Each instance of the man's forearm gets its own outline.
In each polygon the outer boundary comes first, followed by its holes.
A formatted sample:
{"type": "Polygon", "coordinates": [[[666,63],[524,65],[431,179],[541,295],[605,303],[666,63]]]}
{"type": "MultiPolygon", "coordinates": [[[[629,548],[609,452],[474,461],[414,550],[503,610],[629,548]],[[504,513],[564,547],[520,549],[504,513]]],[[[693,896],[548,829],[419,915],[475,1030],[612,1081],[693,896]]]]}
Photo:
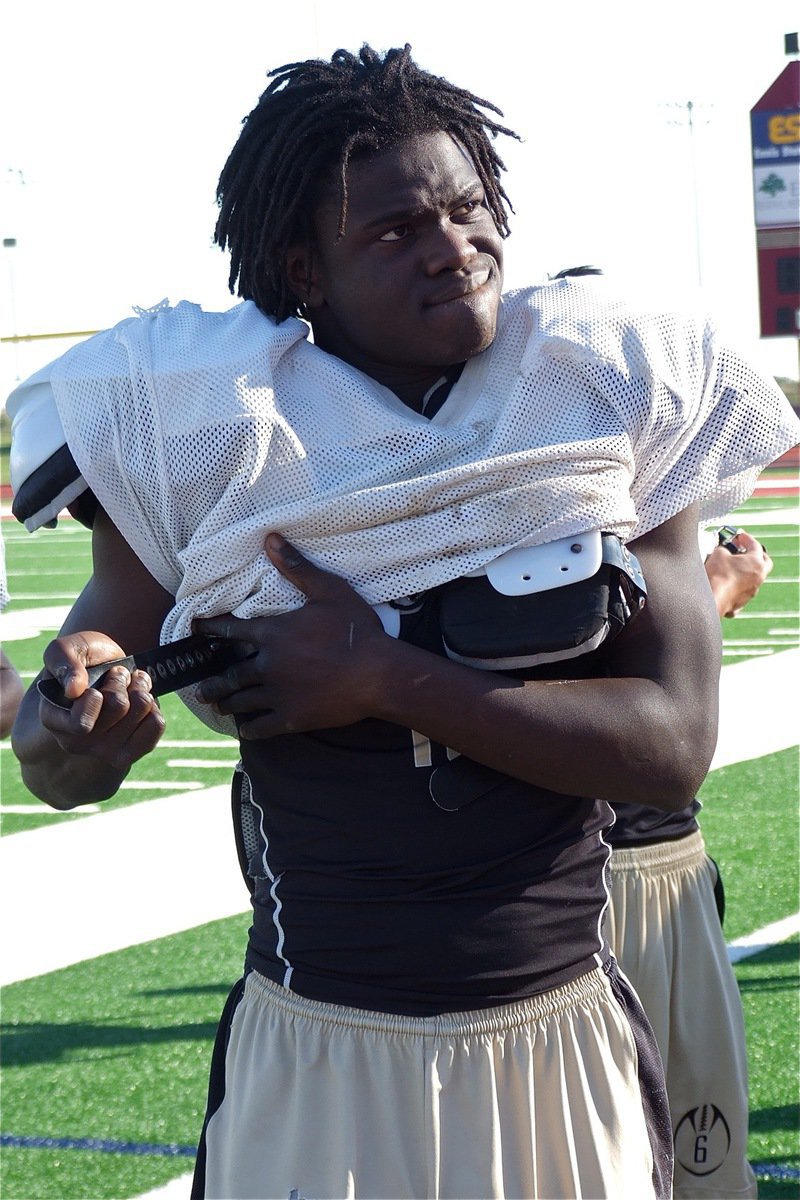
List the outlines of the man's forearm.
{"type": "MultiPolygon", "coordinates": [[[[389,670],[379,717],[411,728],[433,740],[497,770],[558,793],[615,799],[624,794],[628,800],[677,811],[690,803],[708,768],[716,740],[716,707],[712,698],[693,704],[673,700],[663,687],[649,679],[635,678],[526,683],[479,672],[419,653],[419,672],[389,670]]],[[[407,668],[415,649],[398,645],[397,650],[407,668]]]]}

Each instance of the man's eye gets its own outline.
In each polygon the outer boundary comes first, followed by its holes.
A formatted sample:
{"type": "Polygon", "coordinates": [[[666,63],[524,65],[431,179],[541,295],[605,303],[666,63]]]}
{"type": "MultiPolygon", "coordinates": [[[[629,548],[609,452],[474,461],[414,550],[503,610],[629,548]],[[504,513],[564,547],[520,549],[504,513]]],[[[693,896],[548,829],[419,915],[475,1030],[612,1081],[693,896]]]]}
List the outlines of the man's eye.
{"type": "Polygon", "coordinates": [[[383,242],[393,242],[401,240],[408,235],[410,228],[407,224],[402,224],[392,228],[378,239],[383,242]]]}
{"type": "Polygon", "coordinates": [[[476,198],[466,202],[458,207],[453,214],[455,216],[468,216],[482,207],[482,200],[476,198]]]}

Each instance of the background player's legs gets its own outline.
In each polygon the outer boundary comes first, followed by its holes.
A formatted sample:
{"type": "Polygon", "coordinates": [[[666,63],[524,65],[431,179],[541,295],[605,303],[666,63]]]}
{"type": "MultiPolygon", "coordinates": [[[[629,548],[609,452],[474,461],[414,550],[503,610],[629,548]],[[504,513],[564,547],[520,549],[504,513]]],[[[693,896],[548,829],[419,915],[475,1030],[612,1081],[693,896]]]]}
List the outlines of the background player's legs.
{"type": "Polygon", "coordinates": [[[707,857],[700,833],[655,846],[614,850],[611,867],[612,901],[606,930],[619,963],[639,995],[652,1024],[664,1062],[675,1143],[674,1195],[679,1200],[697,1197],[729,1199],[757,1196],[756,1179],[747,1160],[748,1100],[743,1014],[737,984],[730,965],[714,899],[715,867],[707,857]]]}

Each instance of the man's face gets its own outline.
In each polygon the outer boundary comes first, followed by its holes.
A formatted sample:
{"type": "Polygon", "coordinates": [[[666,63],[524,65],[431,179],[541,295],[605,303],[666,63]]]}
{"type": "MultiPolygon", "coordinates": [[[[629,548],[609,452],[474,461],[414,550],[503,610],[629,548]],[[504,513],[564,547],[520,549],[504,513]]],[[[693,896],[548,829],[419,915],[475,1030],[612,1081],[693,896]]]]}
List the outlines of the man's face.
{"type": "Polygon", "coordinates": [[[315,215],[316,246],[298,248],[288,262],[290,277],[306,304],[317,344],[400,392],[437,376],[443,367],[462,362],[486,349],[494,339],[502,281],[502,240],[485,203],[483,187],[465,151],[447,133],[439,132],[414,136],[384,152],[352,163],[348,171],[348,206],[344,237],[338,238],[339,198],[333,195],[321,203],[315,215]]]}

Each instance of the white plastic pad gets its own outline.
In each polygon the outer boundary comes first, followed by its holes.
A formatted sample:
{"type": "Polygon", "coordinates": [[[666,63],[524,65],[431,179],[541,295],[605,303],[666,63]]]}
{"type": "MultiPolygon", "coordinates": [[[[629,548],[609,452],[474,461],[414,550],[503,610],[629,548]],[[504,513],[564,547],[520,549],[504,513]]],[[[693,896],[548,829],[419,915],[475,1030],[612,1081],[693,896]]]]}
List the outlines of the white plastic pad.
{"type": "Polygon", "coordinates": [[[495,590],[501,594],[509,596],[527,595],[563,586],[590,578],[598,571],[602,560],[601,532],[596,530],[572,537],[562,538],[544,545],[514,548],[488,563],[484,570],[495,590]]]}

